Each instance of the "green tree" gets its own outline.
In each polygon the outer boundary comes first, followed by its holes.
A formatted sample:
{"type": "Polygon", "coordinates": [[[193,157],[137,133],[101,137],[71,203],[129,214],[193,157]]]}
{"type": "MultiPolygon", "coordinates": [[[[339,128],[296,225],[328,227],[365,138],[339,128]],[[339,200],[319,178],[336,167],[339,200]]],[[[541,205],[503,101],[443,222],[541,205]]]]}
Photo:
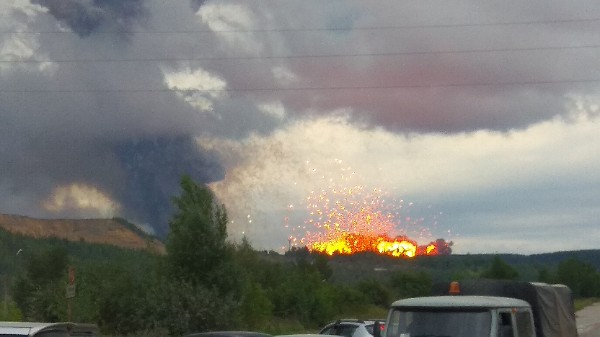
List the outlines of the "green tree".
{"type": "Polygon", "coordinates": [[[498,256],[495,256],[490,267],[480,275],[485,278],[496,279],[502,279],[513,280],[518,278],[519,274],[516,269],[515,269],[509,265],[502,259],[498,256]]]}
{"type": "Polygon", "coordinates": [[[538,270],[538,280],[539,282],[550,283],[555,283],[555,278],[551,271],[546,267],[543,267],[538,270]]]}
{"type": "Polygon", "coordinates": [[[596,269],[591,264],[583,262],[574,258],[561,261],[557,269],[557,279],[559,283],[565,284],[571,288],[572,292],[575,297],[591,297],[600,296],[600,275],[596,269]]]}
{"type": "Polygon", "coordinates": [[[245,290],[242,302],[240,307],[242,320],[246,329],[253,330],[258,330],[266,324],[272,316],[273,305],[269,299],[265,290],[257,283],[248,283],[248,284],[245,290]]]}
{"type": "Polygon", "coordinates": [[[201,285],[195,285],[189,282],[176,279],[159,279],[147,289],[145,298],[139,300],[144,303],[137,312],[137,316],[145,330],[167,330],[171,336],[180,336],[194,332],[231,329],[235,330],[239,325],[239,319],[237,314],[238,304],[231,296],[221,294],[214,288],[209,289],[201,285]]]}
{"type": "Polygon", "coordinates": [[[313,263],[315,267],[319,272],[324,280],[328,280],[333,274],[333,272],[332,268],[328,265],[329,259],[328,255],[317,253],[315,256],[313,263]]]}
{"type": "Polygon", "coordinates": [[[227,244],[227,226],[228,219],[225,207],[216,203],[212,191],[205,186],[198,185],[188,176],[183,176],[181,180],[181,196],[172,198],[177,209],[170,223],[170,232],[166,242],[168,268],[173,276],[184,281],[190,282],[195,285],[200,284],[210,287],[216,286],[220,288],[231,286],[225,277],[223,268],[232,261],[232,251],[231,246],[227,244]]]}
{"type": "Polygon", "coordinates": [[[13,293],[14,300],[23,314],[24,318],[29,320],[48,321],[52,322],[66,319],[66,307],[65,290],[67,274],[67,270],[69,263],[68,255],[65,249],[61,247],[55,247],[48,250],[38,252],[28,256],[26,260],[26,270],[25,275],[21,275],[14,284],[13,293]]]}
{"type": "Polygon", "coordinates": [[[0,308],[3,308],[0,311],[0,321],[21,321],[23,317],[21,312],[17,306],[14,302],[7,299],[2,300],[4,301],[0,301],[0,308]]]}
{"type": "Polygon", "coordinates": [[[69,260],[67,252],[63,247],[55,247],[37,254],[30,255],[26,262],[26,269],[27,277],[34,285],[43,285],[60,279],[67,275],[69,260]]]}
{"type": "Polygon", "coordinates": [[[214,195],[208,187],[197,184],[188,176],[183,176],[180,183],[181,194],[173,199],[176,209],[170,224],[170,230],[166,244],[167,253],[166,262],[167,278],[153,287],[152,295],[147,298],[149,305],[146,316],[154,319],[145,321],[167,329],[173,335],[179,335],[190,332],[229,328],[239,326],[239,306],[245,277],[234,257],[234,246],[227,242],[227,213],[224,205],[217,203],[214,195]]]}
{"type": "Polygon", "coordinates": [[[285,266],[282,270],[284,279],[271,290],[272,302],[274,306],[273,311],[278,317],[289,318],[294,318],[306,325],[316,324],[321,324],[330,319],[336,311],[334,307],[341,304],[336,295],[335,289],[322,280],[322,276],[316,268],[301,259],[297,265],[291,265],[285,266]]]}
{"type": "Polygon", "coordinates": [[[390,276],[390,285],[392,289],[394,297],[396,299],[420,296],[425,296],[431,293],[432,281],[430,275],[424,272],[396,272],[390,276]]]}
{"type": "Polygon", "coordinates": [[[382,283],[374,279],[366,279],[358,283],[357,288],[360,291],[368,298],[370,302],[378,306],[387,308],[392,301],[392,297],[391,290],[382,283]]]}

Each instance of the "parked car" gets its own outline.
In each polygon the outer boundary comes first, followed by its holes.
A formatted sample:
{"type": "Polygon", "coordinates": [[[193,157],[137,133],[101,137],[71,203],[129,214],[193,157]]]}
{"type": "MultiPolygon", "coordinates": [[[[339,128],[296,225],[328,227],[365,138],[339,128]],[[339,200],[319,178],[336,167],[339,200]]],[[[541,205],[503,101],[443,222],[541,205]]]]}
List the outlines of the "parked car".
{"type": "Polygon", "coordinates": [[[100,337],[99,331],[96,325],[79,323],[56,323],[34,322],[0,322],[0,336],[18,337],[23,336],[48,337],[100,337]]]}
{"type": "Polygon", "coordinates": [[[362,320],[354,319],[341,319],[327,324],[318,334],[335,335],[346,337],[367,337],[380,336],[385,327],[385,319],[362,320]],[[375,331],[375,329],[379,329],[379,331],[375,331]]]}
{"type": "Polygon", "coordinates": [[[251,331],[212,331],[210,332],[206,332],[194,333],[183,336],[184,337],[273,337],[272,335],[264,333],[251,331]]]}
{"type": "MultiPolygon", "coordinates": [[[[320,334],[312,333],[301,333],[297,334],[289,334],[277,335],[274,337],[332,337],[331,335],[320,334]]],[[[342,337],[343,336],[333,336],[333,337],[342,337]]]]}

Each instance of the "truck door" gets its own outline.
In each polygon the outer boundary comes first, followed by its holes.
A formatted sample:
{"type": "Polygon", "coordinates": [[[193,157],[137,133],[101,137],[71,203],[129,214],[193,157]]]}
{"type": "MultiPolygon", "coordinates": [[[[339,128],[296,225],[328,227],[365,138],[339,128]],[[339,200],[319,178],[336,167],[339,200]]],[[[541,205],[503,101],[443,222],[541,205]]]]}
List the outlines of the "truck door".
{"type": "Polygon", "coordinates": [[[519,309],[515,308],[511,310],[501,310],[498,312],[497,337],[535,337],[532,316],[530,311],[525,309],[519,309]]]}
{"type": "Polygon", "coordinates": [[[505,311],[498,311],[498,326],[497,337],[515,337],[514,334],[512,315],[511,310],[505,311]]]}
{"type": "Polygon", "coordinates": [[[534,327],[532,315],[531,311],[524,309],[513,310],[513,319],[515,322],[515,326],[519,337],[535,337],[534,327]]]}

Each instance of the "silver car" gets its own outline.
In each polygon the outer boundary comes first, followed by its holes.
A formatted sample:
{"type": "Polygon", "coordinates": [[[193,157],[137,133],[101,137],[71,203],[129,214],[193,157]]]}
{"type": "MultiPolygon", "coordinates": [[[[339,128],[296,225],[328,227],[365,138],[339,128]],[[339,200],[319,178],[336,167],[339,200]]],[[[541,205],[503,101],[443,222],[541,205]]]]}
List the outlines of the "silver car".
{"type": "Polygon", "coordinates": [[[327,324],[318,334],[335,335],[346,337],[374,337],[382,336],[385,326],[385,320],[381,319],[366,320],[350,319],[341,319],[327,324]],[[379,331],[375,331],[375,329],[379,329],[379,331]]]}
{"type": "Polygon", "coordinates": [[[55,323],[33,322],[0,322],[0,336],[18,337],[25,336],[29,337],[33,336],[38,337],[100,337],[97,326],[92,324],[66,323],[55,323]]]}

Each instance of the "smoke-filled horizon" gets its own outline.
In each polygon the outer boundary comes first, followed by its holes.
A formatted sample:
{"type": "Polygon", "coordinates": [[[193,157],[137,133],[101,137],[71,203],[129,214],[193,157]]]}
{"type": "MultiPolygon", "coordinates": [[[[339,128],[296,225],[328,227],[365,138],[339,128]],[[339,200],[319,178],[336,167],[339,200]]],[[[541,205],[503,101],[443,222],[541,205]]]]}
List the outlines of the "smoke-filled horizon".
{"type": "Polygon", "coordinates": [[[155,0],[13,0],[0,2],[0,212],[46,218],[123,216],[164,238],[173,209],[171,198],[179,193],[179,177],[186,173],[199,183],[208,184],[230,215],[229,231],[232,241],[246,235],[257,249],[286,249],[292,239],[302,241],[341,222],[356,221],[356,215],[387,216],[389,235],[408,235],[421,244],[440,238],[453,241],[453,252],[527,253],[598,248],[600,205],[600,69],[597,61],[600,48],[600,5],[595,1],[523,1],[426,0],[413,3],[392,1],[196,0],[170,2],[155,0]]]}

